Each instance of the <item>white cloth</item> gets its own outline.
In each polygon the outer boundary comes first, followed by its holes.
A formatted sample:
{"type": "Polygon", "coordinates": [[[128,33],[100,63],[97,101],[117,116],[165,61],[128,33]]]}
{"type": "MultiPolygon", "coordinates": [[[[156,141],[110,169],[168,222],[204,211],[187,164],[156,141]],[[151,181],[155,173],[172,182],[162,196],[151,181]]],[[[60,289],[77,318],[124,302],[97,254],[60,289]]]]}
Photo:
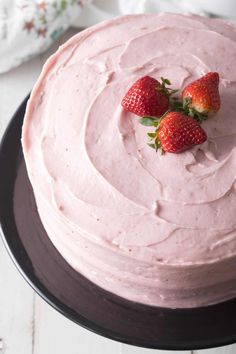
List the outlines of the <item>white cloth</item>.
{"type": "MultiPolygon", "coordinates": [[[[203,12],[199,6],[202,0],[97,0],[0,0],[0,73],[7,71],[12,68],[27,60],[33,56],[47,49],[51,43],[59,37],[69,26],[86,27],[106,19],[123,14],[164,11],[175,12],[194,12],[201,13],[203,12]]],[[[205,3],[213,0],[204,0],[205,3]]]]}
{"type": "Polygon", "coordinates": [[[43,51],[68,28],[75,19],[78,18],[81,11],[81,6],[77,0],[70,0],[66,1],[62,0],[42,0],[38,1],[34,0],[0,0],[0,73],[6,71],[15,66],[27,60],[36,54],[43,51]]]}

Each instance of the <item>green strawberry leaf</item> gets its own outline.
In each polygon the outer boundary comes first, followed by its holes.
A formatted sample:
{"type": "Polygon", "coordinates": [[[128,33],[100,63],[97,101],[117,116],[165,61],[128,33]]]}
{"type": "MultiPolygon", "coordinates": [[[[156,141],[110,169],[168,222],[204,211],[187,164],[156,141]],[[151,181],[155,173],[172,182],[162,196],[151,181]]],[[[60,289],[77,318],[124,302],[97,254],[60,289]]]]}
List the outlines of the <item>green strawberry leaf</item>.
{"type": "Polygon", "coordinates": [[[195,111],[194,110],[190,108],[188,112],[188,115],[194,118],[195,116],[195,111]]]}
{"type": "Polygon", "coordinates": [[[155,144],[156,153],[158,149],[161,148],[161,144],[158,138],[157,136],[154,142],[155,144]]]}
{"type": "Polygon", "coordinates": [[[195,109],[190,106],[191,102],[192,104],[192,98],[190,97],[188,97],[183,100],[183,105],[182,110],[185,114],[190,116],[200,123],[200,124],[205,120],[208,118],[208,114],[203,112],[199,112],[195,109]]]}
{"type": "Polygon", "coordinates": [[[156,148],[155,144],[151,143],[147,143],[148,146],[154,149],[156,149],[156,148]]]}
{"type": "Polygon", "coordinates": [[[155,126],[155,123],[158,123],[156,122],[157,118],[155,117],[150,117],[146,116],[148,117],[144,117],[140,119],[139,118],[139,123],[145,126],[155,126]]]}
{"type": "Polygon", "coordinates": [[[162,83],[167,85],[171,85],[171,83],[169,79],[161,77],[162,83]]]}
{"type": "Polygon", "coordinates": [[[200,123],[201,123],[208,118],[208,114],[206,113],[199,113],[198,111],[194,110],[194,114],[193,118],[195,119],[200,123]]]}
{"type": "Polygon", "coordinates": [[[152,139],[156,137],[156,133],[147,133],[148,137],[152,139]]]}
{"type": "Polygon", "coordinates": [[[174,97],[170,100],[170,104],[171,110],[176,111],[181,111],[185,110],[183,108],[183,104],[182,102],[177,99],[179,98],[174,97]]]}
{"type": "Polygon", "coordinates": [[[189,105],[192,101],[191,97],[186,97],[188,98],[184,98],[183,103],[183,108],[184,110],[189,108],[189,105]]]}

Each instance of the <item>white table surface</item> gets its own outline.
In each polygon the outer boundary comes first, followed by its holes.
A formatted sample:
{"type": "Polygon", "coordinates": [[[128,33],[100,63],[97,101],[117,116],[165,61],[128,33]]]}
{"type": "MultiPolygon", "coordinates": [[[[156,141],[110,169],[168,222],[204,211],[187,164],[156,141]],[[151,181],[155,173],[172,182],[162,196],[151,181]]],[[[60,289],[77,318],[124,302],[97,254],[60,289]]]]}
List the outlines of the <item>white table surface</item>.
{"type": "MultiPolygon", "coordinates": [[[[206,350],[196,351],[180,351],[176,352],[144,349],[126,345],[112,341],[92,333],[80,327],[64,317],[46,303],[37,295],[34,292],[18,272],[13,264],[0,240],[0,354],[151,354],[155,353],[162,354],[166,353],[209,354],[236,354],[236,345],[206,350]]],[[[58,42],[44,54],[39,56],[15,69],[7,73],[0,75],[0,137],[16,109],[31,89],[40,72],[45,59],[58,47],[58,42]]],[[[60,41],[60,44],[70,36],[75,33],[75,30],[69,30],[60,41]]]]}

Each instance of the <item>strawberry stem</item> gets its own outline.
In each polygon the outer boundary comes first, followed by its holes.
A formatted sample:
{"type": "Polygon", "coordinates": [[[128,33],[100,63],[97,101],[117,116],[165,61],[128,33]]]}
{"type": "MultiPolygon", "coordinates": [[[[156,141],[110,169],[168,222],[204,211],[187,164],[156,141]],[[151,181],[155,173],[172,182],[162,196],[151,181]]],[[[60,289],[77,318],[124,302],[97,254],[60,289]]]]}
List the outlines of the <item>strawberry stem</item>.
{"type": "Polygon", "coordinates": [[[161,84],[158,88],[157,86],[157,90],[163,92],[166,96],[169,99],[171,95],[172,95],[177,92],[178,92],[178,89],[172,89],[165,86],[167,85],[171,85],[171,83],[169,79],[161,77],[161,84]]]}
{"type": "Polygon", "coordinates": [[[167,85],[171,85],[171,81],[169,79],[162,77],[161,78],[162,84],[165,85],[166,84],[167,85]]]}
{"type": "Polygon", "coordinates": [[[178,98],[173,97],[170,101],[170,105],[171,111],[184,111],[182,102],[178,100],[178,98]]]}

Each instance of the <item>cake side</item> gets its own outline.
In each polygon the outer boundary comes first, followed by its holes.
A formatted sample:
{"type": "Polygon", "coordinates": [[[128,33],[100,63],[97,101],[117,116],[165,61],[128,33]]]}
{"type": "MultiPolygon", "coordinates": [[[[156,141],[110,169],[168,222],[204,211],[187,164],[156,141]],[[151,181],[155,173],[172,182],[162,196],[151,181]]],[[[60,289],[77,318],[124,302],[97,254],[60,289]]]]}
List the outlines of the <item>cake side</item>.
{"type": "Polygon", "coordinates": [[[74,268],[99,285],[129,299],[153,305],[171,307],[191,307],[205,305],[231,298],[236,294],[236,271],[233,267],[236,261],[235,211],[236,207],[235,178],[235,135],[236,129],[234,96],[236,91],[236,75],[233,69],[236,51],[236,32],[234,27],[220,20],[211,20],[196,16],[162,14],[128,16],[109,21],[93,27],[72,38],[47,62],[29,101],[24,122],[22,140],[27,169],[34,191],[40,217],[51,240],[62,255],[74,268]],[[168,77],[176,87],[183,88],[187,83],[209,71],[218,71],[221,79],[220,88],[222,99],[222,109],[203,126],[209,138],[205,144],[178,155],[166,155],[156,154],[146,146],[145,129],[139,125],[135,116],[124,111],[119,104],[128,86],[141,76],[168,77]]]}

